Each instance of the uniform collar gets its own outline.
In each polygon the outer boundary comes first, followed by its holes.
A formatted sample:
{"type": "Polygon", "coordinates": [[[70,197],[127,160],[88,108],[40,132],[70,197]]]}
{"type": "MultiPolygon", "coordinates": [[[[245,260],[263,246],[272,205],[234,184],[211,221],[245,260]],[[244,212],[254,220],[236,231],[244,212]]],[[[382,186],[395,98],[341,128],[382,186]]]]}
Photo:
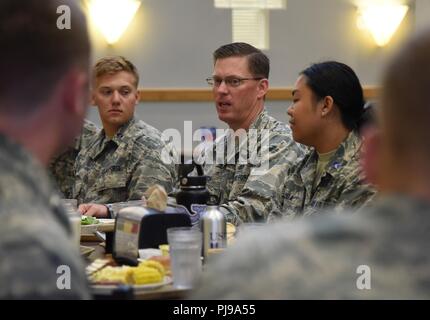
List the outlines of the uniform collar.
{"type": "Polygon", "coordinates": [[[134,125],[136,121],[133,116],[128,122],[124,124],[120,127],[115,135],[110,139],[106,136],[104,128],[98,134],[98,136],[90,148],[89,155],[92,159],[96,158],[104,151],[108,144],[114,143],[118,146],[123,146],[126,139],[134,125]]]}
{"type": "Polygon", "coordinates": [[[268,121],[268,115],[266,109],[263,109],[257,117],[251,124],[249,128],[250,129],[260,129],[260,128],[265,126],[265,125],[268,121]]]}
{"type": "Polygon", "coordinates": [[[115,135],[111,140],[117,144],[118,145],[122,142],[124,141],[124,137],[127,137],[131,129],[135,123],[136,121],[134,117],[132,117],[128,122],[124,124],[120,127],[115,135]]]}
{"type": "Polygon", "coordinates": [[[342,169],[345,165],[351,161],[359,158],[359,154],[361,147],[362,141],[358,134],[353,131],[351,131],[345,140],[341,144],[338,148],[330,162],[328,166],[327,173],[333,175],[338,171],[342,169]]]}
{"type": "MultiPolygon", "coordinates": [[[[264,108],[257,117],[251,124],[248,130],[247,129],[247,134],[246,138],[242,138],[240,141],[240,145],[235,144],[235,150],[234,154],[227,155],[226,164],[227,164],[231,161],[233,157],[237,158],[238,153],[243,148],[248,149],[247,145],[248,143],[247,139],[249,138],[249,129],[258,130],[257,137],[261,135],[261,130],[265,128],[269,120],[267,112],[264,108]]],[[[232,137],[233,133],[230,129],[224,137],[224,142],[227,147],[227,143],[233,139],[232,137]]],[[[260,143],[255,143],[248,148],[250,148],[248,154],[256,154],[256,150],[250,149],[252,148],[257,149],[259,144],[260,143]]],[[[237,160],[233,163],[237,164],[237,160]]]]}
{"type": "MultiPolygon", "coordinates": [[[[334,154],[327,167],[327,169],[323,175],[328,174],[334,176],[338,170],[342,170],[343,167],[352,160],[358,159],[361,146],[361,139],[355,131],[351,131],[343,142],[339,146],[334,154]]],[[[306,170],[305,172],[299,171],[303,181],[312,181],[314,177],[314,173],[316,169],[316,165],[318,160],[318,155],[315,149],[312,148],[305,162],[303,167],[308,167],[313,166],[315,170],[306,170]]]]}

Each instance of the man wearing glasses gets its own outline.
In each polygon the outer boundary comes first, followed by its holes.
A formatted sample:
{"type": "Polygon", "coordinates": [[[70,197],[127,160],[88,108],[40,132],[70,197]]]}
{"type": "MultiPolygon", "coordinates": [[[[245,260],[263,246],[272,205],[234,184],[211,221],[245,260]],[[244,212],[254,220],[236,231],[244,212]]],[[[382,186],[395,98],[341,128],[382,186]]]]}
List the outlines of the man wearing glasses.
{"type": "Polygon", "coordinates": [[[208,184],[209,193],[218,200],[228,220],[237,225],[243,222],[264,222],[267,217],[267,206],[276,191],[276,186],[282,183],[282,173],[286,172],[285,167],[298,160],[302,153],[301,147],[293,141],[290,129],[287,125],[269,116],[264,106],[265,96],[268,90],[270,62],[267,56],[258,49],[246,43],[232,43],[220,47],[213,53],[214,63],[213,76],[207,79],[208,84],[212,87],[217,112],[220,120],[228,124],[230,131],[225,135],[220,137],[205,153],[205,171],[211,178],[208,184]],[[278,165],[280,174],[276,176],[264,174],[265,170],[278,165]],[[259,158],[259,162],[252,161],[259,158]]]}

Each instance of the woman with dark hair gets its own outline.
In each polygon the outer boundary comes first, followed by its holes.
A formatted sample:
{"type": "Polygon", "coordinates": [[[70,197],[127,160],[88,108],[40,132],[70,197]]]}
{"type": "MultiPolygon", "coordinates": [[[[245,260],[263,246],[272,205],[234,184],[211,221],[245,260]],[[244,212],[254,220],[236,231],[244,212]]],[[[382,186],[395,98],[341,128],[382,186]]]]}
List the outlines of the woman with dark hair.
{"type": "Polygon", "coordinates": [[[361,142],[359,131],[361,125],[364,106],[363,92],[358,78],[352,69],[345,64],[333,61],[314,64],[301,72],[293,91],[293,102],[288,111],[290,125],[295,141],[310,147],[308,153],[301,162],[289,169],[281,197],[278,201],[277,210],[272,210],[270,217],[282,216],[309,215],[323,208],[336,207],[359,207],[368,201],[374,194],[374,189],[364,183],[359,161],[361,142]]]}

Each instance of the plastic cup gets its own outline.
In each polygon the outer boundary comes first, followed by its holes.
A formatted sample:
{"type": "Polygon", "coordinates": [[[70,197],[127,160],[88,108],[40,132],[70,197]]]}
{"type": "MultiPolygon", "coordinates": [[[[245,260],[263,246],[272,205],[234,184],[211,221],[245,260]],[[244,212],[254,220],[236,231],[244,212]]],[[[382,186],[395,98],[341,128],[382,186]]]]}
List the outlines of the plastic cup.
{"type": "Polygon", "coordinates": [[[69,220],[71,224],[72,228],[72,232],[73,242],[79,248],[80,248],[81,228],[81,215],[78,213],[69,213],[69,220]]]}
{"type": "Polygon", "coordinates": [[[133,201],[122,202],[112,203],[111,206],[114,213],[114,217],[111,218],[117,217],[116,216],[120,210],[126,208],[130,207],[134,207],[138,206],[138,207],[146,205],[144,200],[131,200],[133,201]]]}
{"type": "Polygon", "coordinates": [[[72,229],[72,235],[73,243],[78,247],[76,248],[80,248],[81,228],[81,215],[78,213],[77,208],[77,200],[75,199],[62,199],[62,203],[67,213],[72,229]]]}
{"type": "Polygon", "coordinates": [[[180,227],[178,228],[171,228],[167,229],[167,233],[171,263],[173,278],[173,287],[180,289],[192,289],[200,278],[202,269],[201,253],[202,251],[202,234],[200,230],[189,227],[180,227]]]}

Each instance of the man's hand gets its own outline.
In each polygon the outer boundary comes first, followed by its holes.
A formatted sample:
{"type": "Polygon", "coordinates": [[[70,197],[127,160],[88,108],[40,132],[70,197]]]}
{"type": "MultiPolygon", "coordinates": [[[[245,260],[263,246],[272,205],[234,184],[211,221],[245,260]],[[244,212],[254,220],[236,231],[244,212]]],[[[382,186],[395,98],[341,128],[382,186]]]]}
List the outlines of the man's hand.
{"type": "Polygon", "coordinates": [[[83,204],[79,205],[78,210],[81,214],[83,214],[87,216],[93,216],[101,218],[106,218],[109,216],[107,207],[105,206],[106,205],[89,203],[90,204],[83,204]]]}

